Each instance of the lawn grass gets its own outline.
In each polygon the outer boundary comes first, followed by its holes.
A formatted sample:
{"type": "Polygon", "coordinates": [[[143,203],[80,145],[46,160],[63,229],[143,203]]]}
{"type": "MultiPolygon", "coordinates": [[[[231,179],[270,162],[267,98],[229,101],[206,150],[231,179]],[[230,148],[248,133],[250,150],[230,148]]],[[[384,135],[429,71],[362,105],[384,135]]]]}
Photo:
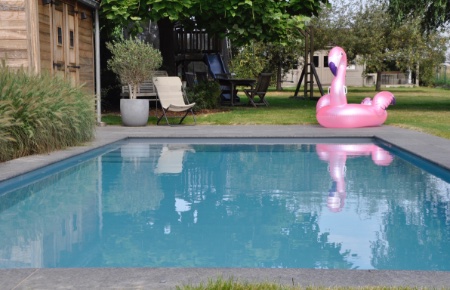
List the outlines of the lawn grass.
{"type": "MultiPolygon", "coordinates": [[[[225,107],[221,110],[210,112],[197,112],[197,124],[202,125],[257,125],[261,124],[290,125],[318,124],[315,115],[316,100],[293,98],[294,89],[286,89],[282,92],[270,91],[266,97],[270,104],[270,107],[260,107],[256,108],[248,106],[225,107]]],[[[388,118],[385,124],[415,130],[450,139],[450,89],[432,88],[418,87],[420,88],[383,88],[395,94],[397,104],[388,108],[388,118]]],[[[373,88],[348,87],[348,103],[360,103],[364,97],[373,97],[376,93],[373,88]]],[[[120,125],[121,121],[119,114],[108,114],[103,116],[102,121],[111,125],[120,125]]],[[[155,111],[152,110],[148,125],[156,125],[155,111]]],[[[186,117],[186,124],[193,123],[192,118],[186,117]]],[[[241,97],[242,102],[246,104],[247,98],[241,97]]],[[[315,96],[320,96],[319,92],[315,92],[315,96]]]]}
{"type": "MultiPolygon", "coordinates": [[[[187,285],[179,286],[175,289],[180,290],[357,290],[407,290],[418,289],[418,288],[406,287],[373,286],[361,287],[327,287],[313,286],[303,287],[291,285],[282,285],[268,282],[254,283],[241,282],[234,279],[223,279],[220,277],[215,280],[210,280],[206,283],[202,283],[198,285],[187,285]]],[[[420,288],[421,289],[428,289],[426,288],[420,288]]]]}

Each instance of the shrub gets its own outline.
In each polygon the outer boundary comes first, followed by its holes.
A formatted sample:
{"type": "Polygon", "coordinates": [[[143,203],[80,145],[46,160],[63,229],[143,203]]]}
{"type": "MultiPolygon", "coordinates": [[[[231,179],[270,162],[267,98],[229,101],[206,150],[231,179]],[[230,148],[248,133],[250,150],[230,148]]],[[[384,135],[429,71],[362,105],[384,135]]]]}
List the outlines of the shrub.
{"type": "Polygon", "coordinates": [[[268,65],[267,56],[265,53],[266,46],[262,43],[253,43],[255,44],[248,45],[241,48],[231,61],[230,70],[234,73],[240,78],[256,78],[259,73],[263,72],[265,67],[268,65]]]}
{"type": "Polygon", "coordinates": [[[186,91],[189,102],[196,102],[195,110],[210,109],[217,109],[220,105],[220,95],[221,91],[218,83],[213,81],[207,82],[201,82],[196,85],[192,88],[188,88],[186,91]]]}
{"type": "Polygon", "coordinates": [[[73,87],[67,82],[58,78],[54,78],[47,74],[37,75],[31,75],[22,70],[13,71],[1,64],[0,69],[0,162],[28,155],[44,153],[64,148],[70,146],[74,146],[93,139],[95,122],[94,98],[77,87],[73,87]]]}
{"type": "Polygon", "coordinates": [[[122,38],[116,41],[106,43],[107,48],[111,51],[112,58],[107,61],[108,68],[118,75],[122,83],[130,85],[130,98],[135,100],[138,85],[147,80],[151,80],[153,72],[162,65],[162,57],[160,51],[154,48],[149,44],[136,38],[124,39],[122,38]]]}

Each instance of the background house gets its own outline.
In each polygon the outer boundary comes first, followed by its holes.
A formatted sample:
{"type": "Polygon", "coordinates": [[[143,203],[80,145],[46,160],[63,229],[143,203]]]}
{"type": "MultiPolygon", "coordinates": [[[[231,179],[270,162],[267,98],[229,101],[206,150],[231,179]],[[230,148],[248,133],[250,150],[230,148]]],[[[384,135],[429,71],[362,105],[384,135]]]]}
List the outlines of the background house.
{"type": "Polygon", "coordinates": [[[84,84],[84,89],[94,95],[95,89],[94,40],[93,9],[98,7],[100,1],[94,0],[2,0],[0,4],[0,59],[5,59],[7,66],[13,68],[23,67],[31,72],[40,72],[47,71],[54,75],[58,75],[70,81],[74,84],[84,84]]]}
{"type": "MultiPolygon", "coordinates": [[[[364,65],[357,64],[356,62],[349,62],[347,67],[346,84],[348,86],[360,87],[365,86],[375,86],[377,78],[376,73],[363,74],[365,69],[364,65]]],[[[320,81],[323,87],[330,87],[333,76],[328,66],[328,50],[315,51],[313,61],[320,81]]],[[[383,72],[381,76],[381,84],[387,86],[408,85],[412,85],[411,80],[405,73],[398,71],[392,71],[388,72],[383,72]]],[[[298,67],[294,68],[285,75],[283,86],[286,87],[293,86],[297,86],[303,66],[303,59],[298,67]]],[[[314,81],[316,86],[318,84],[314,81]]]]}

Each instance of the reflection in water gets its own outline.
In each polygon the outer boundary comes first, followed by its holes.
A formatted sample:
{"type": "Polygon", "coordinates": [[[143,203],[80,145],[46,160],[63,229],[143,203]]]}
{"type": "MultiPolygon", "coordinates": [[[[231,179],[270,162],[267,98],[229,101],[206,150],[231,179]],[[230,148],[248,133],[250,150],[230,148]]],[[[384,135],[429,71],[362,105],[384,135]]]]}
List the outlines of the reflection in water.
{"type": "Polygon", "coordinates": [[[346,159],[359,156],[371,156],[373,162],[377,165],[382,166],[389,166],[393,160],[393,158],[391,154],[385,150],[374,144],[316,144],[316,150],[318,155],[321,160],[329,162],[328,170],[333,182],[328,194],[327,203],[329,209],[333,212],[339,212],[344,207],[346,195],[345,175],[346,171],[346,159]]]}
{"type": "Polygon", "coordinates": [[[94,159],[83,162],[22,188],[3,194],[0,199],[0,267],[265,267],[269,268],[396,269],[450,270],[450,222],[449,211],[450,191],[449,178],[438,178],[373,144],[351,144],[347,145],[325,144],[251,145],[156,144],[139,139],[129,140],[94,159]],[[332,191],[341,194],[340,201],[324,202],[323,193],[331,189],[327,166],[334,184],[332,191]],[[339,214],[330,213],[329,207],[340,209],[339,214]]]}
{"type": "Polygon", "coordinates": [[[186,152],[196,152],[189,145],[181,144],[167,144],[163,146],[163,147],[155,169],[155,174],[176,174],[182,172],[184,157],[186,152]]]}

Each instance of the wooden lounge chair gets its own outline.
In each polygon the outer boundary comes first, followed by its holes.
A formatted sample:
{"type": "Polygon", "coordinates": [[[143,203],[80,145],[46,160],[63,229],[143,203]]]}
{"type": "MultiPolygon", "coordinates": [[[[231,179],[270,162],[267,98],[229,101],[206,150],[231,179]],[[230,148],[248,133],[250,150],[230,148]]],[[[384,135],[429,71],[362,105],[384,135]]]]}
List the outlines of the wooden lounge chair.
{"type": "Polygon", "coordinates": [[[180,118],[179,124],[181,124],[189,112],[191,112],[193,116],[195,125],[196,123],[195,115],[192,109],[195,105],[195,103],[186,104],[183,92],[181,79],[178,77],[154,77],[153,82],[156,88],[158,98],[160,102],[162,108],[163,114],[157,119],[157,125],[164,116],[168,125],[170,125],[167,116],[167,112],[185,112],[184,116],[180,118]]]}
{"type": "Polygon", "coordinates": [[[253,89],[244,89],[245,94],[246,94],[249,99],[250,104],[251,104],[256,107],[258,105],[264,105],[268,106],[268,102],[265,98],[266,93],[270,84],[272,73],[260,73],[258,77],[256,87],[253,89]],[[256,102],[255,101],[255,97],[258,96],[260,101],[256,102]]]}

